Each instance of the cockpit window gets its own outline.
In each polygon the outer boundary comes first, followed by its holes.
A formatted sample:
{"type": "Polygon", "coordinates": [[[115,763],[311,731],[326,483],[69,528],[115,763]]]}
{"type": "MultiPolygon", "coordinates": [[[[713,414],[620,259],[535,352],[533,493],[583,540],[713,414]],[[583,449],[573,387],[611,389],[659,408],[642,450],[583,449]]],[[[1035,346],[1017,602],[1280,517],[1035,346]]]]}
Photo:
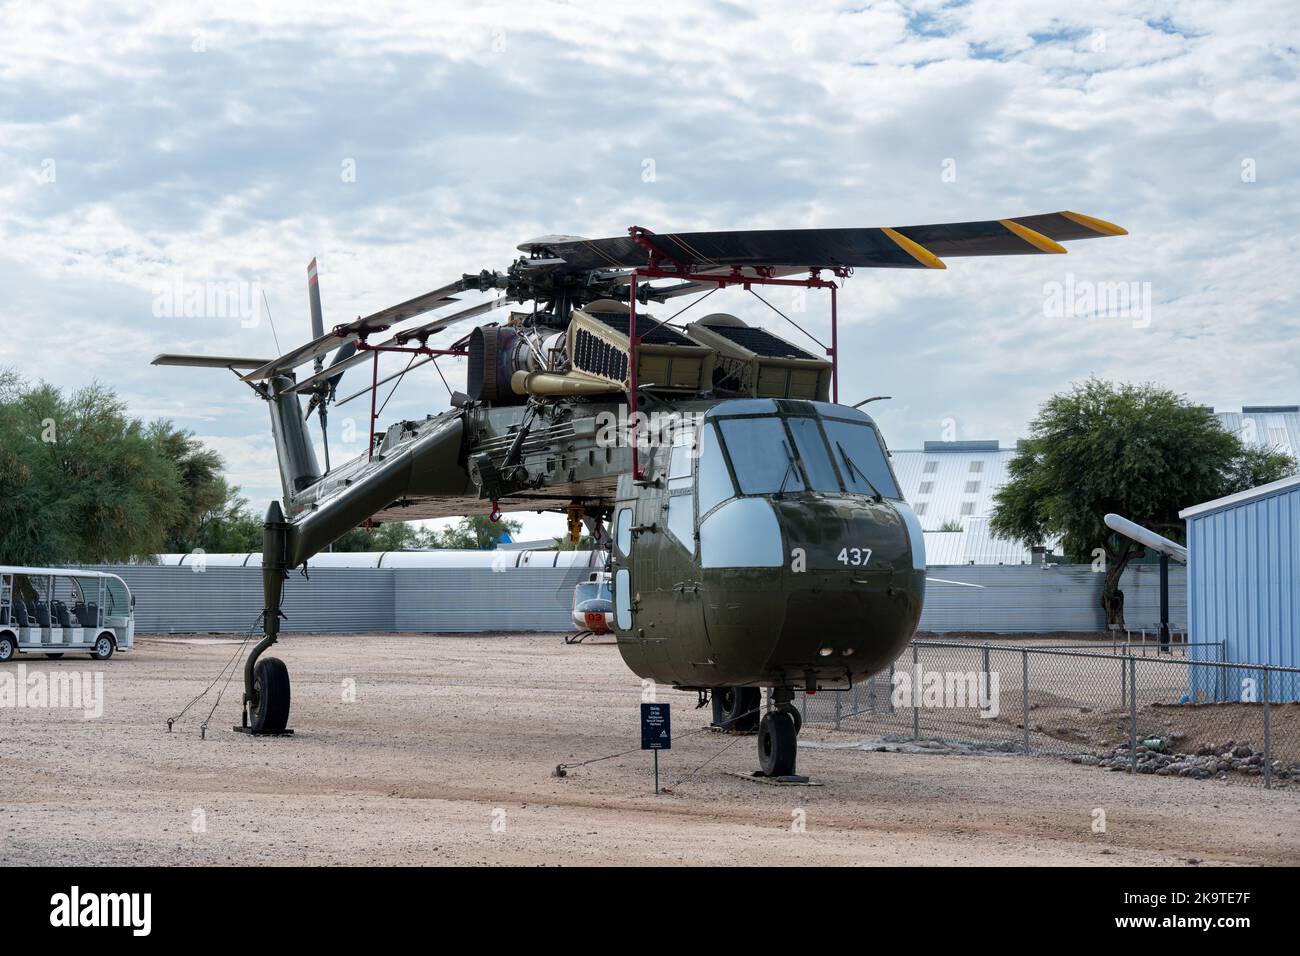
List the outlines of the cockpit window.
{"type": "Polygon", "coordinates": [[[786,421],[794,437],[798,456],[802,463],[810,485],[815,491],[839,492],[841,488],[818,423],[816,419],[791,417],[786,421]]]}
{"type": "Polygon", "coordinates": [[[715,428],[712,424],[706,424],[702,429],[700,441],[700,455],[698,467],[698,514],[702,516],[716,505],[733,496],[734,490],[721,449],[715,428]]]}
{"type": "Polygon", "coordinates": [[[823,419],[823,425],[835,460],[847,490],[897,499],[901,497],[887,462],[882,445],[874,428],[865,422],[856,422],[834,419],[823,419]]]}
{"type": "Polygon", "coordinates": [[[785,428],[780,418],[774,417],[722,419],[719,423],[742,495],[774,494],[779,491],[792,492],[804,491],[805,487],[785,428]]]}
{"type": "Polygon", "coordinates": [[[577,586],[575,603],[579,604],[586,601],[599,599],[612,600],[611,588],[609,583],[585,582],[577,586]]]}

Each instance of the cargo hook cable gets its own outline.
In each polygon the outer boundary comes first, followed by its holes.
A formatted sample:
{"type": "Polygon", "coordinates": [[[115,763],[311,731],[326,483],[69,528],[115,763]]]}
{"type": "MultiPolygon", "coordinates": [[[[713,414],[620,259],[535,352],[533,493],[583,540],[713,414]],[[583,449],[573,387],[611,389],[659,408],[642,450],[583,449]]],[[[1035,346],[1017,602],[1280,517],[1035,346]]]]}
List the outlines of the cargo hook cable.
{"type": "Polygon", "coordinates": [[[238,668],[232,666],[241,656],[262,616],[261,613],[249,626],[245,636],[230,659],[223,666],[206,688],[195,697],[176,715],[166,720],[167,732],[171,732],[174,724],[180,720],[192,706],[208,694],[221,678],[226,674],[226,684],[222,686],[211,711],[200,726],[201,737],[205,739],[207,726],[231,679],[238,668]]]}

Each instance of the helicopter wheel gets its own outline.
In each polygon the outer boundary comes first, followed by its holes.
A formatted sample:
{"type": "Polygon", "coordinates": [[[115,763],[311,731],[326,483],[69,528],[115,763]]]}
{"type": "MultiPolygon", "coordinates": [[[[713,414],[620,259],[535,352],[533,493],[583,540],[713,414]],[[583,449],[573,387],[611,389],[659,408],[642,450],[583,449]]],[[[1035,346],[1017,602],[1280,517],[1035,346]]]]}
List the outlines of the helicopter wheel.
{"type": "Polygon", "coordinates": [[[789,714],[794,722],[796,736],[801,732],[803,719],[802,714],[798,708],[792,703],[779,706],[776,709],[789,714]]]}
{"type": "Polygon", "coordinates": [[[752,732],[759,725],[762,694],[760,688],[738,687],[716,687],[712,691],[713,711],[713,724],[723,729],[744,733],[752,732]]]}
{"type": "Polygon", "coordinates": [[[795,774],[797,754],[797,733],[795,719],[788,710],[773,710],[762,717],[759,726],[757,741],[760,766],[763,774],[768,777],[784,777],[795,774]]]}
{"type": "Polygon", "coordinates": [[[254,687],[256,698],[252,711],[250,724],[253,734],[272,734],[283,733],[286,729],[290,707],[290,680],[286,665],[279,658],[263,658],[257,662],[254,671],[254,687]]]}

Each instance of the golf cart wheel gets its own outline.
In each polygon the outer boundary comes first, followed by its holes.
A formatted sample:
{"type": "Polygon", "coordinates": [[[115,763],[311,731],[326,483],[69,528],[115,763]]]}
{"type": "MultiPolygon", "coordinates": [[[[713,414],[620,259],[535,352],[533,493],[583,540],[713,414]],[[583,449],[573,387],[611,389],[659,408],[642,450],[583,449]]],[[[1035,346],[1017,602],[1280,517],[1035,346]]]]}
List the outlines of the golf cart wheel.
{"type": "Polygon", "coordinates": [[[788,776],[795,773],[797,750],[797,737],[794,720],[787,711],[775,710],[762,717],[757,738],[760,766],[764,775],[770,777],[788,776]]]}
{"type": "Polygon", "coordinates": [[[275,658],[261,658],[254,668],[254,690],[255,700],[251,714],[251,728],[254,733],[278,733],[286,729],[290,707],[290,681],[287,667],[282,660],[275,658]]]}
{"type": "Polygon", "coordinates": [[[10,661],[16,653],[17,647],[16,640],[9,634],[0,635],[0,662],[10,661]]]}
{"type": "Polygon", "coordinates": [[[107,634],[101,634],[96,640],[90,655],[95,660],[103,661],[112,657],[115,649],[115,645],[113,639],[107,634]]]}

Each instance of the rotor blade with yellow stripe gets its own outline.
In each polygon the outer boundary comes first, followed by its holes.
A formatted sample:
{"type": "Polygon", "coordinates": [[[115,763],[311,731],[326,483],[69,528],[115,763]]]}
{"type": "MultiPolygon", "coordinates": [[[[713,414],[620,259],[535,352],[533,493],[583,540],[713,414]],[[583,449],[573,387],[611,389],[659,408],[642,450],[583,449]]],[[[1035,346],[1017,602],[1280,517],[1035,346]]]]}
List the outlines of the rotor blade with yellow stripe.
{"type": "MultiPolygon", "coordinates": [[[[1055,213],[982,221],[909,226],[833,229],[772,230],[644,234],[641,239],[656,251],[659,264],[679,263],[696,271],[745,266],[816,268],[942,268],[947,257],[1063,253],[1062,242],[1126,234],[1125,230],[1104,220],[1064,210],[1055,213]]],[[[560,236],[545,245],[545,255],[563,259],[574,270],[648,266],[650,253],[630,236],[591,240],[560,236]]]]}

